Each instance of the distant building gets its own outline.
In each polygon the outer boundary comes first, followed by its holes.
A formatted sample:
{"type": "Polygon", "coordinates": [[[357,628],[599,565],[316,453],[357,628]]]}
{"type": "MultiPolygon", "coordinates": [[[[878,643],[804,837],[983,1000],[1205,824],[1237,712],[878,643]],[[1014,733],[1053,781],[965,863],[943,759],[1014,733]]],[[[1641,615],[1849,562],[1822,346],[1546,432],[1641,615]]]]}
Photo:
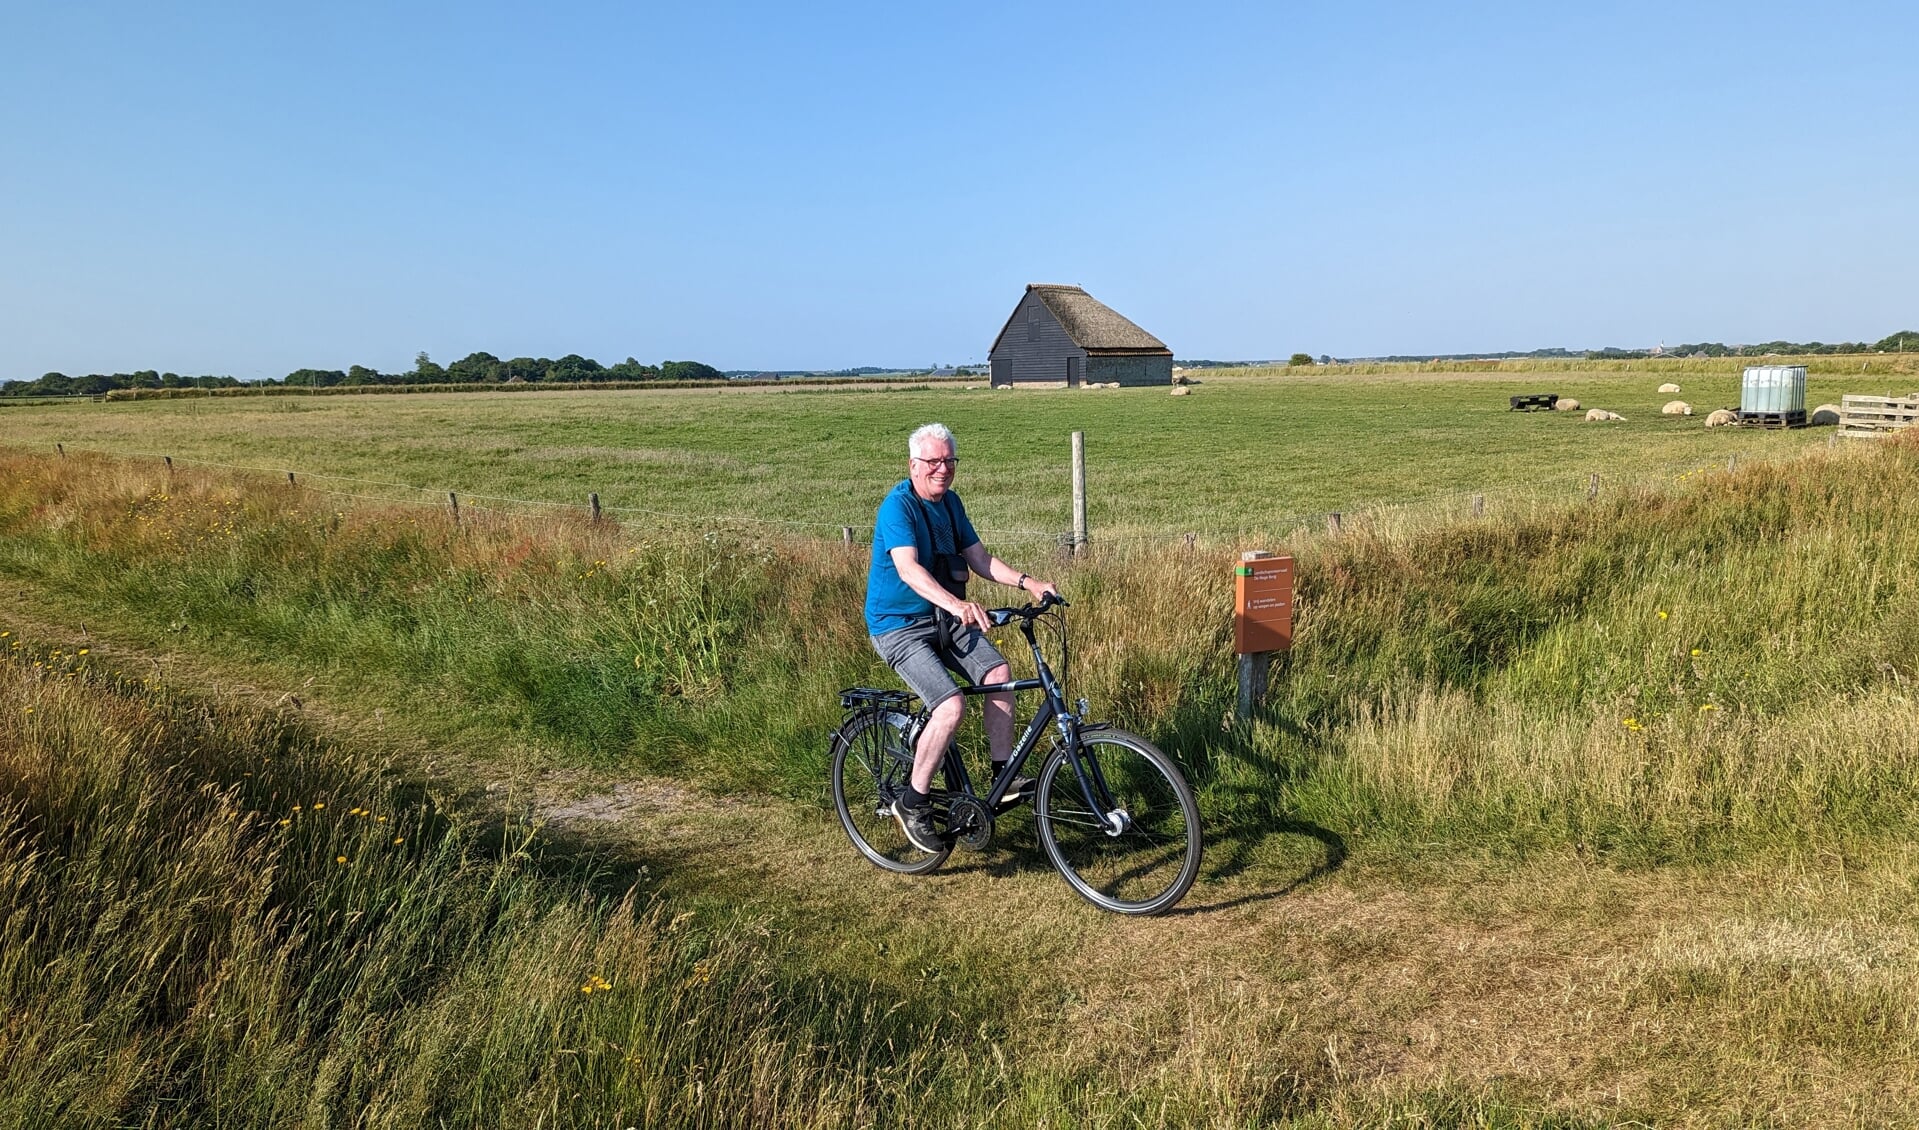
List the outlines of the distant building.
{"type": "Polygon", "coordinates": [[[1032,283],[993,343],[989,355],[992,383],[997,386],[1024,383],[1063,383],[1070,387],[1091,383],[1117,382],[1123,385],[1171,385],[1173,354],[1162,341],[1075,286],[1032,283]]]}

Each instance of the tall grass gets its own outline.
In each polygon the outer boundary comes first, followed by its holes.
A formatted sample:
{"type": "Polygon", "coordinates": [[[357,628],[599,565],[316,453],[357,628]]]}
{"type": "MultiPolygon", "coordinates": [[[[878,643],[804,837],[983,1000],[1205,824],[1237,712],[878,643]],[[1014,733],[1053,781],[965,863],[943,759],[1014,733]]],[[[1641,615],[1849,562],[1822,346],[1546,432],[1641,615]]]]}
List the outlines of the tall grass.
{"type": "MultiPolygon", "coordinates": [[[[1438,842],[1503,852],[1562,845],[1650,860],[1711,856],[1780,839],[1910,833],[1919,790],[1910,684],[1919,663],[1919,445],[1898,443],[1699,474],[1590,505],[1538,508],[1501,517],[1301,539],[1298,648],[1276,667],[1273,693],[1256,725],[1226,723],[1233,692],[1225,556],[1158,547],[1100,553],[1061,568],[1074,608],[1075,681],[1103,713],[1160,739],[1194,768],[1217,836],[1251,840],[1288,821],[1405,844],[1438,842]]],[[[833,723],[837,687],[891,678],[867,649],[858,615],[866,559],[835,544],[725,533],[630,540],[612,527],[488,515],[459,527],[441,515],[411,510],[335,510],[301,490],[190,472],[164,482],[106,461],[9,456],[0,470],[0,569],[84,615],[152,641],[225,655],[476,733],[512,733],[563,758],[687,775],[721,786],[815,800],[821,793],[821,736],[833,723]]]]}
{"type": "Polygon", "coordinates": [[[36,650],[9,634],[0,674],[0,995],[9,1022],[0,1034],[0,1121],[10,1126],[829,1126],[958,1124],[948,1103],[923,1108],[918,1096],[943,1088],[967,1103],[992,1075],[952,1047],[953,1002],[929,1008],[868,986],[804,974],[755,933],[723,920],[671,912],[613,874],[540,853],[510,829],[504,841],[344,751],[315,741],[283,718],[203,706],[101,676],[83,654],[36,650]]]}

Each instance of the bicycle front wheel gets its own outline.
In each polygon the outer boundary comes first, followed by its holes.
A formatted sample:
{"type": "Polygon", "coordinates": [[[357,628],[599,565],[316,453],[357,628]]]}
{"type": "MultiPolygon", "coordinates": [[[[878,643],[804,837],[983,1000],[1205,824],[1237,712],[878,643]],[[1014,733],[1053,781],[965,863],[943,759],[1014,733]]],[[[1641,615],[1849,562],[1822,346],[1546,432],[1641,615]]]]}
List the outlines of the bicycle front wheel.
{"type": "Polygon", "coordinates": [[[1202,851],[1201,826],[1197,804],[1187,783],[1170,758],[1142,738],[1119,730],[1092,730],[1081,735],[1079,758],[1098,802],[1091,804],[1065,748],[1055,750],[1040,770],[1034,811],[1040,840],[1051,862],[1077,893],[1101,908],[1121,914],[1148,915],[1166,912],[1182,898],[1197,877],[1202,851]]]}
{"type": "Polygon", "coordinates": [[[913,846],[890,811],[892,803],[909,781],[913,749],[907,740],[908,720],[904,714],[886,712],[861,714],[835,733],[831,766],[831,791],[841,824],[857,849],[872,863],[887,870],[907,874],[921,874],[932,871],[944,862],[950,852],[926,853],[913,846]]]}

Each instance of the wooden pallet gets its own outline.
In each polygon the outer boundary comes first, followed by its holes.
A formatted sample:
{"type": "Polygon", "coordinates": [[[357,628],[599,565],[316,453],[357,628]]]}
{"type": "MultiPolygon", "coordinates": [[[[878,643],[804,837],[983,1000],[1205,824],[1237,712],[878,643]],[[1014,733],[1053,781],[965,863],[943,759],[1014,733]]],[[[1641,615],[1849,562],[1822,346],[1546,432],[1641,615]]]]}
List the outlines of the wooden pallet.
{"type": "Polygon", "coordinates": [[[1807,427],[1808,413],[1802,409],[1797,411],[1779,412],[1750,412],[1741,410],[1736,413],[1737,418],[1736,423],[1742,427],[1753,427],[1775,429],[1807,427]]]}
{"type": "Polygon", "coordinates": [[[1509,397],[1509,411],[1552,410],[1557,399],[1557,394],[1542,393],[1515,395],[1509,397]]]}
{"type": "Polygon", "coordinates": [[[1838,435],[1859,438],[1876,438],[1890,435],[1919,423],[1919,395],[1902,397],[1857,395],[1843,395],[1838,435]]]}

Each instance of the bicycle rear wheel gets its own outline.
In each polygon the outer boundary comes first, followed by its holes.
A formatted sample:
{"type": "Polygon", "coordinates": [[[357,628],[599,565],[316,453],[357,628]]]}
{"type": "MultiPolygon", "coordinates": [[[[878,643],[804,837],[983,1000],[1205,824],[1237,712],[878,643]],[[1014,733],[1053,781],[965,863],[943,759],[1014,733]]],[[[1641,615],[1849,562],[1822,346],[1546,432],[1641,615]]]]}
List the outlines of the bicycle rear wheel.
{"type": "Polygon", "coordinates": [[[1148,741],[1119,730],[1092,730],[1081,735],[1079,756],[1090,777],[1096,764],[1114,805],[1099,812],[1090,804],[1064,748],[1054,750],[1040,770],[1034,809],[1040,841],[1051,862],[1077,893],[1101,908],[1121,914],[1148,915],[1166,912],[1181,899],[1197,877],[1202,851],[1200,817],[1194,796],[1175,764],[1148,741]]]}
{"type": "Polygon", "coordinates": [[[945,861],[951,850],[928,854],[912,845],[891,813],[892,802],[907,785],[911,770],[912,748],[907,740],[908,718],[905,714],[889,711],[859,715],[835,733],[831,766],[831,790],[840,821],[856,848],[870,861],[883,869],[906,874],[921,874],[932,871],[945,861]]]}

